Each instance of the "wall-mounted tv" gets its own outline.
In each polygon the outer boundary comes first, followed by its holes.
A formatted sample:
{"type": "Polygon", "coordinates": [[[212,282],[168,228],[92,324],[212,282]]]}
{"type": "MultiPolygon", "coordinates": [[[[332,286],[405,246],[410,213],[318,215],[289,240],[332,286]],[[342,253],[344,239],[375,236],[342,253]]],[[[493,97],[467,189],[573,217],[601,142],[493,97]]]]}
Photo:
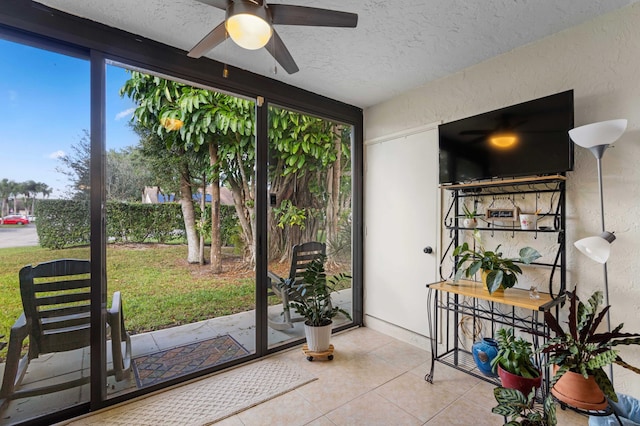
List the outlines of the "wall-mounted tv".
{"type": "Polygon", "coordinates": [[[460,183],[495,178],[504,178],[556,174],[573,170],[573,144],[567,132],[574,127],[573,90],[564,92],[526,102],[467,118],[439,125],[439,147],[440,183],[460,183]]]}

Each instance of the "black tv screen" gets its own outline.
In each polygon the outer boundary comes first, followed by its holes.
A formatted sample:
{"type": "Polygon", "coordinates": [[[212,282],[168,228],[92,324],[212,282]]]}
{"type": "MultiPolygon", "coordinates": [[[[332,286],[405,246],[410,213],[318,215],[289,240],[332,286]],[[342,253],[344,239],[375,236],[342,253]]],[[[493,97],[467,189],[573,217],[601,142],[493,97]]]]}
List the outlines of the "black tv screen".
{"type": "Polygon", "coordinates": [[[439,125],[439,147],[440,183],[460,183],[495,178],[547,175],[567,172],[573,169],[573,144],[567,132],[574,127],[573,90],[556,94],[467,118],[439,125]]]}

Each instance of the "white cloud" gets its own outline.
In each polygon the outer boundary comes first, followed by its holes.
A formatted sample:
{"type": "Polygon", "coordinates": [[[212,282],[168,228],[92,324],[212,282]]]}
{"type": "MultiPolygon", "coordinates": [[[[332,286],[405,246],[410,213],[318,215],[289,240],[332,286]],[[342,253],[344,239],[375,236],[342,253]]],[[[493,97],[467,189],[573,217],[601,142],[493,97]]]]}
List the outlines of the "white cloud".
{"type": "Polygon", "coordinates": [[[60,150],[50,153],[48,157],[52,159],[58,159],[65,156],[66,154],[63,150],[60,150]]]}
{"type": "Polygon", "coordinates": [[[127,118],[131,116],[135,110],[136,108],[133,107],[126,110],[120,112],[116,114],[116,120],[119,120],[123,118],[127,118]]]}

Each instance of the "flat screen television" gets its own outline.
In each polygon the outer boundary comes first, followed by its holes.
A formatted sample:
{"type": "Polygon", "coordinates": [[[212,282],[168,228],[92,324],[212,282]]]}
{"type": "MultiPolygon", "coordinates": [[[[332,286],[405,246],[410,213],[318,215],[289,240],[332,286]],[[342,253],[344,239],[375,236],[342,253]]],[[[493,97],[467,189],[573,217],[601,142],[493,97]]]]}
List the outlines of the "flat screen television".
{"type": "Polygon", "coordinates": [[[440,184],[470,182],[495,178],[503,178],[557,174],[573,170],[573,144],[567,132],[574,127],[573,90],[563,92],[467,118],[439,125],[439,154],[440,184]]]}

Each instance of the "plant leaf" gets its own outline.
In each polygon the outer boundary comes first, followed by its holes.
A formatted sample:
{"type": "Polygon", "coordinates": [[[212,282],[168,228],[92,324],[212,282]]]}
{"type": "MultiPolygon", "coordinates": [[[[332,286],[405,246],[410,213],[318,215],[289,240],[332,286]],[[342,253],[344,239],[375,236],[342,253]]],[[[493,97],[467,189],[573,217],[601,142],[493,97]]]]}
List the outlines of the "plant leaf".
{"type": "Polygon", "coordinates": [[[540,253],[536,250],[531,247],[525,247],[521,249],[520,249],[519,253],[520,259],[523,263],[528,264],[529,264],[534,261],[541,257],[540,253]]]}
{"type": "Polygon", "coordinates": [[[608,398],[615,402],[619,402],[616,393],[610,380],[604,371],[600,368],[593,371],[594,378],[599,387],[608,398]]]}

